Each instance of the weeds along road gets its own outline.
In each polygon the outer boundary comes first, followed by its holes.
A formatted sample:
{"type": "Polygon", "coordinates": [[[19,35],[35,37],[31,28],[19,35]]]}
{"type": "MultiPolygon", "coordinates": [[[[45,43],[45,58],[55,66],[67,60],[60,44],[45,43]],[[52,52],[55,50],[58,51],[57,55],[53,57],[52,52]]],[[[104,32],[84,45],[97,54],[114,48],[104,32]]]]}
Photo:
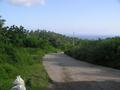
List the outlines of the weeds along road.
{"type": "Polygon", "coordinates": [[[117,70],[100,66],[93,65],[85,62],[76,60],[68,56],[63,53],[58,53],[54,54],[50,54],[46,55],[43,59],[43,64],[49,76],[53,82],[53,85],[50,90],[120,90],[120,70],[117,70]]]}

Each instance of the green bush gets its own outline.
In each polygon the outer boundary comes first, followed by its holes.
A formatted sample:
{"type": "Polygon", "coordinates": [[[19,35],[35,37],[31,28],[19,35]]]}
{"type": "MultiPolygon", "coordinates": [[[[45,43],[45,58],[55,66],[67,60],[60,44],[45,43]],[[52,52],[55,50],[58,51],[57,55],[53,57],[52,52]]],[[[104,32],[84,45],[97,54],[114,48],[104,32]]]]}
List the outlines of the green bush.
{"type": "Polygon", "coordinates": [[[108,38],[103,40],[89,41],[81,42],[80,45],[77,46],[72,48],[72,49],[67,50],[65,53],[71,56],[80,60],[86,61],[92,63],[102,65],[111,67],[120,69],[120,38],[118,37],[114,37],[116,38],[108,38]],[[88,43],[85,43],[86,42],[88,43]]]}

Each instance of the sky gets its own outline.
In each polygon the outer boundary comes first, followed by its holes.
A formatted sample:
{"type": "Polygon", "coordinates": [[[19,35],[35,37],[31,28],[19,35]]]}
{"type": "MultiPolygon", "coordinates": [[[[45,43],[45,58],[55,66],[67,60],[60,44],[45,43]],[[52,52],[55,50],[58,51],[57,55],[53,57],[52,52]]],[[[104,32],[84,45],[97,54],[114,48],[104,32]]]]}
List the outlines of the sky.
{"type": "Polygon", "coordinates": [[[6,18],[6,25],[10,26],[14,24],[20,26],[18,25],[22,25],[27,28],[32,29],[44,29],[57,32],[60,33],[67,34],[71,34],[74,32],[75,34],[86,35],[120,35],[120,0],[0,0],[0,16],[2,16],[5,20],[6,18]]]}

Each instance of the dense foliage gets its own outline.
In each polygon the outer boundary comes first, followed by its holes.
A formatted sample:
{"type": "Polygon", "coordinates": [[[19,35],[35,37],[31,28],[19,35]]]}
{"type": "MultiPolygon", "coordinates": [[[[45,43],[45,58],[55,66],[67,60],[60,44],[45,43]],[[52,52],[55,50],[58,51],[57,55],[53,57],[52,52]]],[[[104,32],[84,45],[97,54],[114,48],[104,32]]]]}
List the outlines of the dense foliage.
{"type": "Polygon", "coordinates": [[[10,44],[20,47],[24,47],[39,48],[43,48],[51,46],[52,47],[60,49],[65,49],[69,47],[67,46],[71,46],[72,38],[67,37],[63,35],[52,32],[47,31],[43,30],[29,31],[24,28],[25,27],[20,26],[20,27],[14,25],[10,27],[5,27],[1,29],[0,30],[0,35],[1,43],[10,44]]]}
{"type": "Polygon", "coordinates": [[[41,60],[43,56],[45,53],[54,52],[60,51],[61,49],[64,50],[71,46],[72,39],[63,35],[52,32],[50,32],[43,30],[33,30],[35,31],[26,30],[23,26],[19,26],[19,27],[14,25],[10,27],[6,26],[8,27],[4,26],[4,24],[5,20],[0,17],[0,90],[10,90],[11,86],[12,88],[12,83],[15,79],[17,75],[21,75],[24,79],[28,90],[45,90],[48,84],[49,79],[43,67],[41,60]]]}
{"type": "Polygon", "coordinates": [[[120,69],[120,37],[116,37],[112,38],[109,38],[101,40],[102,39],[96,40],[81,40],[79,44],[71,49],[67,50],[66,53],[71,56],[80,60],[86,61],[91,63],[96,64],[107,66],[120,69]]]}

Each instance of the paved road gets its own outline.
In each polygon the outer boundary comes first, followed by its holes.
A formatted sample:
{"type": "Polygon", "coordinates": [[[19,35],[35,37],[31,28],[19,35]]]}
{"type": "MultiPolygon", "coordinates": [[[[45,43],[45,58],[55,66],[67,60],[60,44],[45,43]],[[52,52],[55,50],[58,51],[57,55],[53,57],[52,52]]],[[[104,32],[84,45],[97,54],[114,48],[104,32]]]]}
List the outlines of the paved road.
{"type": "Polygon", "coordinates": [[[93,65],[85,62],[76,60],[62,53],[59,53],[55,54],[50,54],[46,55],[43,59],[43,64],[48,73],[50,77],[53,82],[51,89],[52,90],[120,90],[120,70],[117,70],[100,66],[93,65]]]}

